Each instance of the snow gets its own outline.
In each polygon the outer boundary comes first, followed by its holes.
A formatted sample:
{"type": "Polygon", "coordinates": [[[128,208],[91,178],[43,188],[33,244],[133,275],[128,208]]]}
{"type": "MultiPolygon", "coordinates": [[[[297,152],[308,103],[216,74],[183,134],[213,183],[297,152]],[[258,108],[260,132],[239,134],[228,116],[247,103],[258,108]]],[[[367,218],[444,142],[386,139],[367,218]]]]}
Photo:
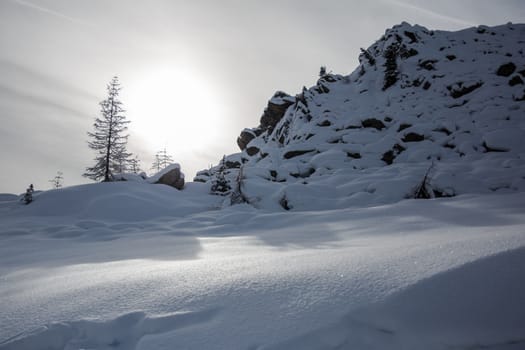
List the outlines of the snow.
{"type": "Polygon", "coordinates": [[[198,173],[200,182],[188,182],[182,190],[154,183],[175,164],[151,178],[121,174],[126,181],[76,186],[35,193],[33,202],[25,206],[16,195],[0,194],[0,350],[53,349],[395,349],[403,350],[474,349],[516,350],[525,348],[525,151],[522,95],[523,86],[512,86],[495,71],[511,59],[521,71],[525,67],[524,54],[517,42],[523,38],[525,25],[471,28],[455,33],[434,31],[404,23],[387,31],[384,37],[367,49],[377,62],[372,66],[365,57],[356,71],[346,77],[328,74],[296,98],[277,92],[270,103],[290,106],[273,130],[263,132],[249,143],[260,151],[251,157],[245,152],[227,156],[225,176],[232,184],[242,171],[241,191],[249,203],[230,206],[230,197],[210,195],[210,185],[219,167],[198,173]],[[384,91],[384,50],[399,40],[407,49],[417,49],[418,55],[396,60],[400,80],[384,91]],[[410,199],[427,173],[432,191],[447,198],[423,200],[410,199]],[[460,97],[460,90],[482,81],[480,86],[460,97]]]}
{"type": "Polygon", "coordinates": [[[525,263],[525,218],[522,213],[525,194],[468,195],[436,200],[407,200],[394,204],[373,207],[291,212],[257,210],[246,204],[218,210],[203,209],[202,204],[213,198],[202,191],[201,184],[190,184],[191,195],[162,185],[123,182],[86,185],[42,193],[28,206],[15,201],[5,202],[1,212],[0,247],[0,349],[230,349],[325,349],[345,347],[380,349],[440,349],[450,346],[464,347],[519,342],[511,349],[523,346],[522,331],[525,327],[525,263]],[[90,198],[86,202],[120,206],[113,216],[70,199],[81,196],[90,198]],[[172,215],[158,210],[149,199],[174,205],[172,215]],[[123,200],[122,195],[128,191],[134,200],[123,200]]]}
{"type": "Polygon", "coordinates": [[[511,130],[501,129],[488,132],[484,135],[484,140],[487,146],[493,149],[501,151],[508,151],[519,148],[522,142],[525,138],[525,131],[518,129],[511,130]]]}
{"type": "Polygon", "coordinates": [[[18,197],[17,195],[5,193],[0,193],[0,202],[9,201],[11,201],[17,199],[18,197]]]}
{"type": "Polygon", "coordinates": [[[65,189],[61,189],[42,192],[34,195],[34,201],[28,206],[21,206],[14,202],[0,202],[0,212],[22,221],[28,216],[34,215],[56,217],[70,216],[80,218],[85,220],[100,219],[123,221],[131,221],[150,220],[158,218],[186,215],[192,213],[209,210],[217,205],[208,194],[208,187],[203,184],[197,183],[187,184],[188,189],[182,192],[167,185],[157,184],[153,185],[146,182],[123,181],[123,182],[92,184],[76,186],[65,189]]]}

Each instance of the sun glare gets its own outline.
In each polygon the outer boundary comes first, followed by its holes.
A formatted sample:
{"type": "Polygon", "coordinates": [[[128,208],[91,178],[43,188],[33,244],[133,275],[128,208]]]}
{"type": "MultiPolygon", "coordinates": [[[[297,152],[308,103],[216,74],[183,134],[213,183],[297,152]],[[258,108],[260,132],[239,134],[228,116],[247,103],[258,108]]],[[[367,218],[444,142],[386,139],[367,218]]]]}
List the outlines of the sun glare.
{"type": "Polygon", "coordinates": [[[129,86],[124,86],[123,95],[127,97],[124,102],[130,124],[130,131],[138,136],[154,152],[167,147],[173,153],[199,151],[212,145],[219,128],[219,121],[221,117],[221,110],[217,94],[206,78],[190,71],[171,68],[157,68],[139,75],[129,86]]]}

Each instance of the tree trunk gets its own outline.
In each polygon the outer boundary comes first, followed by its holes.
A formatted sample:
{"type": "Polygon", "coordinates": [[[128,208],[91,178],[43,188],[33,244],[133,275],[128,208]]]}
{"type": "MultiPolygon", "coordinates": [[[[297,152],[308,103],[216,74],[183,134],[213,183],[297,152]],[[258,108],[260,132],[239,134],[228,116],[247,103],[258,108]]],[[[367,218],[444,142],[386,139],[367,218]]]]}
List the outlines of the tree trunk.
{"type": "Polygon", "coordinates": [[[104,182],[106,182],[110,181],[109,175],[110,171],[109,169],[110,165],[110,154],[112,145],[111,140],[113,128],[112,119],[113,121],[114,111],[114,103],[113,98],[111,98],[110,117],[109,122],[109,126],[108,139],[106,153],[106,162],[105,167],[104,182]]]}

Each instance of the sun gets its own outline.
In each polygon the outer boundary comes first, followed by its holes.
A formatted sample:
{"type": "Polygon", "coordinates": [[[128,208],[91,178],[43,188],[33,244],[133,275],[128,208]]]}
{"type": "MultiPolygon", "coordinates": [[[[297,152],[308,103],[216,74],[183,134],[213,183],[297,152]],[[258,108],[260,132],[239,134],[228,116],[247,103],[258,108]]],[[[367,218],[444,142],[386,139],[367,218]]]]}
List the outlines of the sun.
{"type": "Polygon", "coordinates": [[[137,75],[128,86],[124,86],[123,92],[125,107],[130,125],[130,131],[139,137],[153,153],[167,147],[174,153],[197,151],[209,148],[213,143],[219,130],[222,111],[219,96],[207,79],[194,71],[170,67],[156,67],[137,75]]]}

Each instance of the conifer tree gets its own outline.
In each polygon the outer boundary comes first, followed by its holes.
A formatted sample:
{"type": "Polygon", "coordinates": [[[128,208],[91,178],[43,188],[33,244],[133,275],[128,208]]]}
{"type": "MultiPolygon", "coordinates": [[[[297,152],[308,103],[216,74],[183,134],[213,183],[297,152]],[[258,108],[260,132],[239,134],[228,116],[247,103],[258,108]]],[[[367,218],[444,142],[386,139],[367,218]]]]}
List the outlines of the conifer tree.
{"type": "Polygon", "coordinates": [[[164,148],[164,149],[156,153],[154,161],[152,166],[151,169],[157,171],[157,172],[165,168],[174,162],[173,157],[167,153],[166,148],[164,148]]]}
{"type": "Polygon", "coordinates": [[[49,181],[52,185],[54,189],[58,189],[62,187],[63,185],[63,174],[61,171],[57,171],[57,173],[55,177],[49,181]]]}
{"type": "Polygon", "coordinates": [[[117,153],[115,154],[114,159],[110,166],[110,171],[113,173],[123,173],[130,172],[132,168],[132,164],[131,164],[133,160],[132,155],[131,153],[126,151],[126,149],[122,149],[117,153]]]}
{"type": "Polygon", "coordinates": [[[26,189],[25,195],[24,193],[23,200],[26,205],[27,204],[31,203],[33,200],[34,187],[33,184],[29,184],[31,185],[26,189]]]}
{"type": "Polygon", "coordinates": [[[141,169],[140,160],[137,154],[135,157],[129,161],[129,171],[130,171],[135,174],[137,174],[141,172],[142,171],[141,169]]]}
{"type": "Polygon", "coordinates": [[[125,171],[131,155],[126,149],[127,141],[129,135],[125,133],[130,122],[126,120],[122,103],[119,99],[119,93],[121,89],[118,77],[115,76],[107,86],[108,97],[100,102],[101,110],[101,117],[95,119],[93,132],[88,132],[88,136],[92,139],[88,143],[89,147],[96,152],[95,165],[86,169],[84,176],[96,181],[101,179],[104,181],[111,181],[113,173],[125,171]]]}
{"type": "Polygon", "coordinates": [[[223,156],[217,172],[215,175],[215,179],[212,181],[212,185],[210,191],[213,194],[224,196],[231,192],[231,187],[229,184],[228,180],[225,178],[226,164],[225,156],[223,156]]]}

